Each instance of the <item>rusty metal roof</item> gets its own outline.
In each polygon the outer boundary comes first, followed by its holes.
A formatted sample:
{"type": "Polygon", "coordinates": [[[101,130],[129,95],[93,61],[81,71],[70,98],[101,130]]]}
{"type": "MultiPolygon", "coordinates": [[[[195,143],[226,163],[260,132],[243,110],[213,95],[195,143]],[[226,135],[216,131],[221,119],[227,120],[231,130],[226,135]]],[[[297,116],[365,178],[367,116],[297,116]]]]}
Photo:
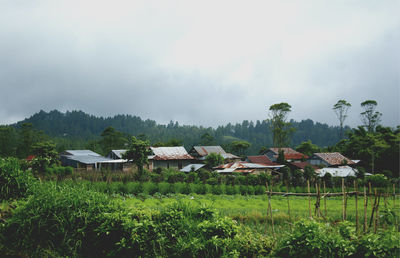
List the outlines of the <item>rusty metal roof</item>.
{"type": "Polygon", "coordinates": [[[277,164],[273,162],[265,155],[261,155],[257,156],[249,156],[246,158],[250,161],[248,162],[255,163],[270,165],[277,165],[277,164]]]}
{"type": "Polygon", "coordinates": [[[269,148],[269,150],[273,152],[276,156],[279,154],[279,150],[283,150],[284,154],[286,160],[300,159],[305,158],[305,159],[309,157],[308,156],[299,152],[296,151],[291,148],[269,148]]]}
{"type": "Polygon", "coordinates": [[[205,157],[212,153],[220,154],[224,159],[239,159],[241,158],[237,156],[230,153],[225,152],[225,150],[220,146],[194,146],[193,148],[198,155],[201,156],[200,160],[206,159],[205,158],[205,157]]]}
{"type": "Polygon", "coordinates": [[[344,162],[349,165],[355,164],[353,161],[347,158],[340,153],[338,152],[333,152],[329,153],[314,153],[314,155],[328,163],[328,164],[332,166],[337,165],[343,165],[344,163],[344,162]]]}
{"type": "Polygon", "coordinates": [[[193,146],[194,150],[201,156],[206,156],[210,154],[210,153],[225,154],[226,154],[225,150],[220,146],[193,146]]]}
{"type": "Polygon", "coordinates": [[[307,162],[293,162],[289,164],[291,165],[298,168],[299,169],[303,169],[308,165],[315,169],[318,169],[318,167],[311,164],[307,162]]]}
{"type": "Polygon", "coordinates": [[[178,146],[180,147],[150,147],[154,155],[153,159],[156,160],[188,160],[195,159],[190,155],[188,154],[186,150],[183,146],[178,146]]]}

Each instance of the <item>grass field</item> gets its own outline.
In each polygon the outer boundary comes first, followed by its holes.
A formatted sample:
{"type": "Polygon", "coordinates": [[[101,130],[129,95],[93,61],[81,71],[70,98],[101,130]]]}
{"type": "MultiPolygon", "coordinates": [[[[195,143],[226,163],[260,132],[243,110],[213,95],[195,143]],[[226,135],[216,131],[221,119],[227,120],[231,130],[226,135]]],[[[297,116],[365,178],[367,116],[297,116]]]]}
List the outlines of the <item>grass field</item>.
{"type": "MultiPolygon", "coordinates": [[[[259,232],[269,234],[272,230],[270,217],[267,216],[268,198],[266,195],[259,196],[225,195],[214,195],[210,194],[204,195],[184,195],[176,194],[169,197],[156,197],[156,196],[145,198],[126,198],[125,201],[130,207],[136,207],[138,206],[149,209],[161,209],[174,203],[181,202],[194,206],[205,206],[214,208],[221,214],[232,218],[236,220],[241,224],[246,225],[259,232]]],[[[289,198],[290,206],[290,217],[289,217],[287,197],[275,196],[271,196],[271,202],[274,224],[274,231],[277,233],[287,231],[290,227],[291,223],[302,218],[309,218],[309,204],[308,197],[298,197],[292,196],[289,198]]],[[[326,219],[331,222],[341,221],[343,217],[342,202],[342,197],[330,197],[326,199],[326,219]]],[[[356,212],[355,197],[348,197],[347,202],[347,221],[356,222],[356,212]]],[[[358,197],[358,205],[359,227],[362,231],[364,220],[364,201],[362,197],[358,197]]],[[[383,196],[380,201],[379,210],[381,211],[380,218],[383,219],[382,211],[384,211],[386,207],[393,210],[393,198],[386,198],[386,202],[383,196]]],[[[368,225],[372,209],[371,197],[368,200],[367,215],[368,225]]],[[[316,199],[311,197],[311,207],[312,217],[317,218],[314,212],[316,199]]],[[[320,206],[321,213],[325,216],[325,210],[324,201],[322,198],[320,206]]],[[[399,200],[396,200],[396,206],[397,218],[399,214],[399,200]]]]}

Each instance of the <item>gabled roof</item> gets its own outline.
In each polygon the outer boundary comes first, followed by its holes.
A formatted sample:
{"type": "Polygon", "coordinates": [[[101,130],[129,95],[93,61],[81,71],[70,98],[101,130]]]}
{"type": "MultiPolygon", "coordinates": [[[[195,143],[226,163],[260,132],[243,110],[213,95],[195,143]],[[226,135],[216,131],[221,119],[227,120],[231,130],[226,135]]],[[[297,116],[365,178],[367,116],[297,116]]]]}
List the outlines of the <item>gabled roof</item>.
{"type": "Polygon", "coordinates": [[[270,165],[277,165],[277,164],[273,162],[265,155],[260,155],[256,156],[249,156],[246,158],[250,161],[248,162],[255,163],[270,165]]]}
{"type": "Polygon", "coordinates": [[[195,159],[190,155],[188,154],[186,150],[183,146],[178,146],[180,147],[150,147],[154,155],[150,156],[149,158],[156,160],[188,160],[195,159]]]}
{"type": "Polygon", "coordinates": [[[246,162],[240,161],[242,162],[234,162],[221,165],[217,167],[215,167],[216,171],[217,172],[222,173],[243,172],[250,173],[258,169],[276,168],[280,168],[284,166],[285,165],[269,165],[253,163],[246,162]]]}
{"type": "Polygon", "coordinates": [[[90,150],[65,150],[62,154],[62,155],[66,155],[83,156],[94,156],[101,157],[101,155],[90,150]]]}
{"type": "Polygon", "coordinates": [[[333,152],[329,153],[314,153],[314,157],[315,156],[323,160],[332,166],[337,165],[343,165],[344,163],[344,159],[346,162],[346,164],[350,165],[355,164],[353,161],[347,158],[340,153],[338,152],[333,152]]]}
{"type": "Polygon", "coordinates": [[[269,150],[273,152],[276,156],[277,155],[279,154],[279,150],[283,150],[286,161],[287,160],[297,159],[308,158],[308,156],[299,152],[296,151],[291,148],[290,148],[284,147],[286,148],[269,148],[269,150]]]}
{"type": "Polygon", "coordinates": [[[311,163],[305,162],[293,162],[291,163],[290,164],[290,165],[295,167],[299,169],[303,169],[308,165],[315,169],[318,169],[318,167],[310,164],[311,163]]]}
{"type": "Polygon", "coordinates": [[[187,172],[196,171],[205,166],[207,164],[190,164],[184,167],[179,171],[183,172],[187,172]]]}
{"type": "Polygon", "coordinates": [[[64,157],[69,160],[72,160],[77,161],[81,163],[89,165],[89,164],[104,163],[120,163],[123,161],[121,160],[115,160],[108,158],[100,156],[84,155],[65,155],[64,157]]]}
{"type": "MultiPolygon", "coordinates": [[[[207,156],[212,153],[220,154],[224,159],[239,159],[241,158],[237,156],[230,153],[226,153],[224,149],[220,146],[193,146],[192,150],[194,149],[195,152],[200,156],[201,156],[200,160],[204,160],[206,156],[207,156]]],[[[192,153],[192,151],[189,152],[192,153]]]]}
{"type": "Polygon", "coordinates": [[[350,176],[355,177],[358,171],[355,169],[348,166],[338,166],[340,167],[330,168],[323,168],[316,171],[319,177],[322,177],[327,173],[331,174],[334,177],[346,177],[350,176]]]}
{"type": "Polygon", "coordinates": [[[201,156],[206,156],[210,154],[210,153],[225,154],[226,154],[225,150],[220,146],[193,146],[193,149],[201,156]]]}
{"type": "MultiPolygon", "coordinates": [[[[114,156],[116,156],[120,159],[122,159],[122,155],[128,150],[125,149],[123,150],[112,150],[110,151],[116,155],[114,156]]],[[[110,156],[110,155],[111,154],[107,155],[110,156]]]]}

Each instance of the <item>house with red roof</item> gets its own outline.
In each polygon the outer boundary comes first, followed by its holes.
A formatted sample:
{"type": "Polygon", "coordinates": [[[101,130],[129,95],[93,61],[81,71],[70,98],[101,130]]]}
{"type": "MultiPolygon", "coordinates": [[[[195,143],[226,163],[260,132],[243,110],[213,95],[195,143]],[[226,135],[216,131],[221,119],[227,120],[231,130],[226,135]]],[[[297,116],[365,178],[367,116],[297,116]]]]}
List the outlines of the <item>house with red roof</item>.
{"type": "Polygon", "coordinates": [[[263,155],[259,155],[257,156],[248,156],[246,160],[246,161],[250,163],[254,163],[268,165],[278,165],[278,164],[271,161],[268,157],[269,156],[263,155]]]}
{"type": "Polygon", "coordinates": [[[271,161],[276,162],[279,154],[279,151],[283,151],[285,159],[286,160],[289,162],[299,162],[303,161],[308,158],[308,156],[299,152],[296,151],[291,148],[286,147],[284,148],[269,148],[265,153],[265,154],[271,161]]]}
{"type": "Polygon", "coordinates": [[[329,153],[314,153],[308,160],[309,163],[316,166],[336,167],[339,166],[348,165],[352,165],[356,164],[355,162],[344,156],[341,153],[337,152],[333,152],[329,153]]]}

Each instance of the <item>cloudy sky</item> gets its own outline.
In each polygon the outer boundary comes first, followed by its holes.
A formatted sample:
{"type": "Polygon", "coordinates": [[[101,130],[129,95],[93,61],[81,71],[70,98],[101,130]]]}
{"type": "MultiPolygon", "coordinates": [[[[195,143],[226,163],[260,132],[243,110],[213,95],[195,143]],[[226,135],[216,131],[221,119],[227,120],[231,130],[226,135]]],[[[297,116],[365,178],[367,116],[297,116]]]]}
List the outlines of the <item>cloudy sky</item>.
{"type": "Polygon", "coordinates": [[[400,17],[400,1],[339,0],[335,1],[308,0],[302,1],[225,1],[219,0],[203,1],[127,1],[118,0],[108,1],[0,0],[0,124],[14,123],[41,110],[81,110],[94,115],[111,116],[117,114],[131,114],[165,123],[173,120],[183,124],[211,126],[246,120],[262,120],[267,118],[269,105],[286,101],[293,107],[289,117],[296,120],[309,119],[334,125],[339,124],[331,107],[341,98],[353,104],[345,124],[353,126],[360,124],[360,103],[368,98],[378,101],[378,110],[383,113],[383,124],[393,126],[400,124],[400,17]]]}

